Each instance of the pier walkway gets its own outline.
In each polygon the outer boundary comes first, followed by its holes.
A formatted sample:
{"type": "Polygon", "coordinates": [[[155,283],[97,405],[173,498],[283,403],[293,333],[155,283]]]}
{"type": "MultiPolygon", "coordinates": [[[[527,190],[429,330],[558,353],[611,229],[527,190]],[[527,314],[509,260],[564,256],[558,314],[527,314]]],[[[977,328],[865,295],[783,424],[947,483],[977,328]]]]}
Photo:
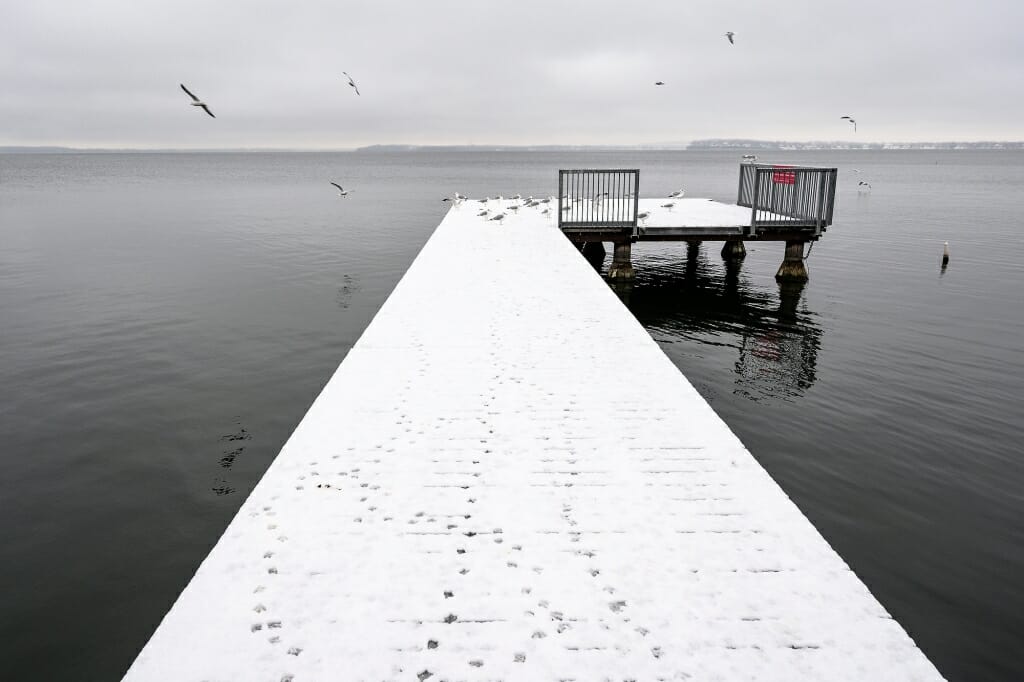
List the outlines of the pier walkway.
{"type": "Polygon", "coordinates": [[[470,200],[452,209],[341,365],[126,674],[129,681],[522,680],[941,680],[935,668],[683,376],[557,226],[555,212],[524,207],[499,222],[477,216],[481,205],[470,200]]]}

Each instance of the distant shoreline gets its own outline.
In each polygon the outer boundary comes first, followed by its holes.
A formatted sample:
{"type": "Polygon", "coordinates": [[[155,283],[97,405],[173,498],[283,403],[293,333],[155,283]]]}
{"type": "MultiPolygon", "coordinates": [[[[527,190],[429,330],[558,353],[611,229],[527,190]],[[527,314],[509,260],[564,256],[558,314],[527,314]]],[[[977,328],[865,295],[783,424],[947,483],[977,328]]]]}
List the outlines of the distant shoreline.
{"type": "Polygon", "coordinates": [[[618,151],[741,151],[749,152],[808,151],[893,151],[910,150],[973,151],[983,150],[1002,151],[1024,151],[1024,141],[934,142],[876,142],[854,143],[843,141],[818,141],[802,142],[735,139],[706,139],[687,143],[652,145],[424,145],[380,144],[348,149],[248,148],[196,149],[150,148],[87,148],[56,146],[0,146],[0,154],[151,153],[363,153],[369,154],[426,152],[431,153],[454,152],[547,152],[618,151]]]}

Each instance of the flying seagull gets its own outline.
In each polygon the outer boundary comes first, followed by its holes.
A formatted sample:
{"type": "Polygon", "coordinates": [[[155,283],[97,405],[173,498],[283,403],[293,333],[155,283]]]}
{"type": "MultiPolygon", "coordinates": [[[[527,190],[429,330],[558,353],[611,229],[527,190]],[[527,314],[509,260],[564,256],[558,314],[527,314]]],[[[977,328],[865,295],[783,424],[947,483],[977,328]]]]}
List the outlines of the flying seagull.
{"type": "Polygon", "coordinates": [[[341,186],[334,182],[330,182],[330,184],[334,186],[339,190],[340,194],[341,197],[345,197],[347,196],[349,192],[348,191],[343,189],[341,186]]]}
{"type": "Polygon", "coordinates": [[[201,107],[210,117],[215,117],[213,113],[209,110],[208,106],[204,103],[192,93],[182,84],[179,85],[185,93],[189,95],[192,100],[193,100],[191,104],[193,106],[201,107]]]}
{"type": "Polygon", "coordinates": [[[848,122],[853,125],[855,133],[857,130],[857,126],[856,122],[854,118],[850,116],[841,116],[840,119],[844,119],[850,121],[848,122]]]}
{"type": "Polygon", "coordinates": [[[734,32],[730,31],[729,31],[724,34],[730,43],[730,44],[734,44],[734,32]]]}
{"type": "Polygon", "coordinates": [[[872,186],[868,183],[864,181],[860,181],[858,184],[858,188],[859,187],[863,186],[870,190],[872,186]]]}
{"type": "Polygon", "coordinates": [[[657,86],[661,86],[665,84],[663,81],[658,81],[654,83],[657,86]]]}
{"type": "Polygon", "coordinates": [[[742,155],[742,159],[748,161],[755,161],[757,160],[757,156],[753,154],[742,155]]]}
{"type": "Polygon", "coordinates": [[[350,75],[343,71],[343,75],[344,74],[348,80],[348,84],[355,90],[356,94],[361,96],[358,88],[356,84],[350,75]]]}

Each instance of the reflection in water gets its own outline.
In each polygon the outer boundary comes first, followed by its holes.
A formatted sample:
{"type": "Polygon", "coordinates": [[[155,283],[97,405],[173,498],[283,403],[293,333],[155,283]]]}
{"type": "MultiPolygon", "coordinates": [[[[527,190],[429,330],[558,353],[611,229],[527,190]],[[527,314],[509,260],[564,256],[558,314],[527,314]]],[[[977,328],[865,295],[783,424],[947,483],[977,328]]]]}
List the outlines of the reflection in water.
{"type": "Polygon", "coordinates": [[[733,347],[738,351],[734,369],[736,376],[735,391],[756,401],[768,398],[790,398],[802,396],[816,379],[817,354],[823,331],[801,302],[804,283],[779,284],[776,290],[754,287],[742,277],[742,261],[723,261],[709,264],[703,251],[690,247],[684,264],[676,256],[647,254],[634,284],[612,286],[641,323],[659,340],[684,339],[716,347],[733,347]]]}
{"type": "Polygon", "coordinates": [[[346,309],[349,307],[353,295],[362,289],[357,278],[353,275],[345,274],[343,276],[341,285],[337,287],[336,302],[339,308],[346,309]]]}

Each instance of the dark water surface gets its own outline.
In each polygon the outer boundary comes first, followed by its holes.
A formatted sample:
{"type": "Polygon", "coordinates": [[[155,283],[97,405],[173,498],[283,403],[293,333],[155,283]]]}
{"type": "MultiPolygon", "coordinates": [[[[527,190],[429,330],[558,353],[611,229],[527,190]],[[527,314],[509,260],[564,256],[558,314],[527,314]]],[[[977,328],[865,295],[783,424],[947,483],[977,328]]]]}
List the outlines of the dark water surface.
{"type": "MultiPolygon", "coordinates": [[[[421,153],[383,154],[108,154],[0,155],[0,594],[0,660],[8,679],[110,680],[120,677],[445,212],[440,198],[457,190],[471,196],[555,193],[558,167],[640,167],[642,195],[655,196],[686,186],[688,195],[734,201],[738,154],[713,152],[421,153]],[[328,180],[353,189],[341,200],[328,180]]],[[[763,160],[840,166],[836,224],[809,255],[810,283],[782,291],[772,277],[782,258],[782,244],[751,244],[742,266],[726,269],[713,242],[688,255],[686,244],[640,245],[633,250],[638,282],[619,293],[661,346],[948,678],[1014,680],[1024,678],[1024,446],[1024,239],[1024,152],[845,152],[781,153],[763,160]],[[939,266],[943,240],[951,241],[952,263],[943,274],[939,266]],[[870,193],[856,192],[861,178],[874,186],[870,193]]]]}

